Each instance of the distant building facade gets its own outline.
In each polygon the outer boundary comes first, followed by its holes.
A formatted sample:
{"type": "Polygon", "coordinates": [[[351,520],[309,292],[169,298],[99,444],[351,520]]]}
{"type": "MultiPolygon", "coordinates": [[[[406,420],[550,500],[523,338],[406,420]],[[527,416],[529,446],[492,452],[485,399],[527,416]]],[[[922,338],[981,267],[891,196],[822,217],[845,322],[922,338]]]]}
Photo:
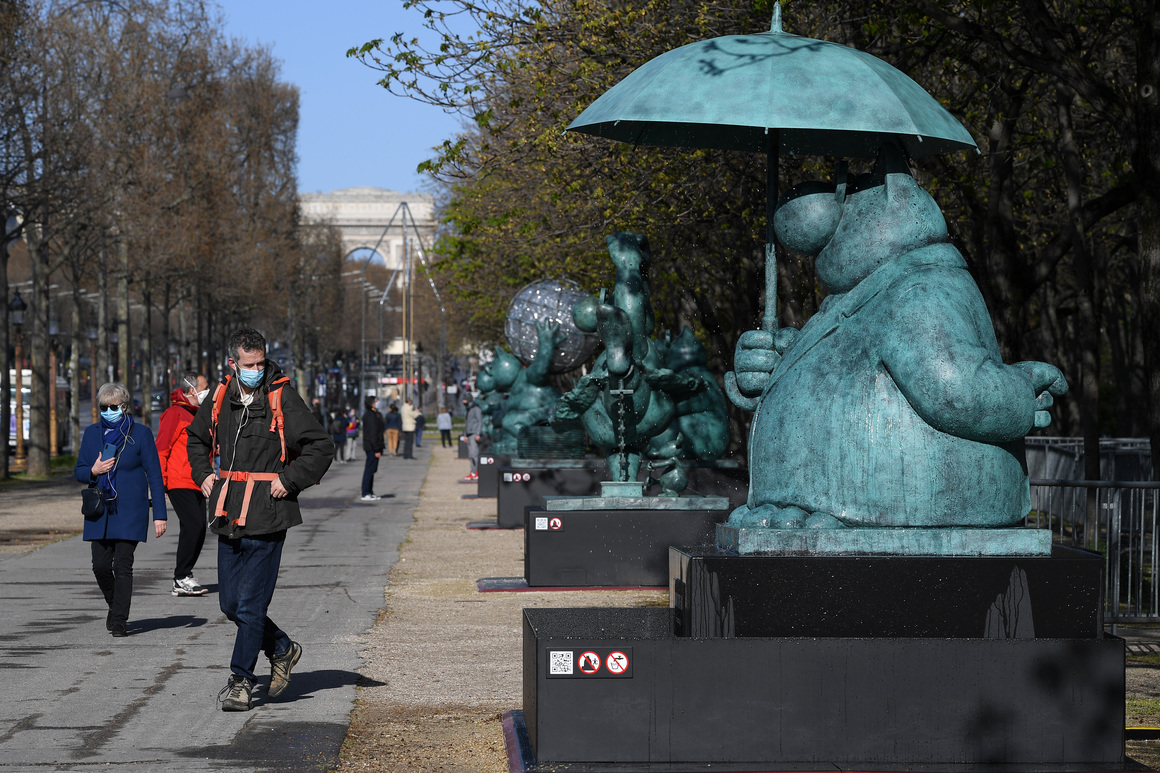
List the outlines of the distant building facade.
{"type": "Polygon", "coordinates": [[[376,250],[390,269],[403,267],[404,259],[404,207],[408,211],[406,239],[412,252],[416,247],[414,240],[417,233],[424,248],[431,248],[435,232],[434,197],[429,194],[407,193],[367,186],[361,186],[324,193],[299,194],[299,200],[303,222],[323,223],[328,222],[338,227],[342,235],[345,257],[360,248],[376,250]]]}

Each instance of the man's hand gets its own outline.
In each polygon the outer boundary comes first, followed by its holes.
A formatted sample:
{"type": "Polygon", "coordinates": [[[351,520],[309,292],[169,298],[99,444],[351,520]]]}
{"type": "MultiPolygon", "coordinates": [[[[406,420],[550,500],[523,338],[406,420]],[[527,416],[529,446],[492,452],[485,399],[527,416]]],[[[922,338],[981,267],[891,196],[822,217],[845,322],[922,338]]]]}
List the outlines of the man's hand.
{"type": "Polygon", "coordinates": [[[156,537],[159,538],[166,532],[167,528],[167,521],[163,520],[154,520],[155,534],[156,537]]]}
{"type": "Polygon", "coordinates": [[[274,498],[284,498],[290,495],[279,477],[271,482],[271,493],[274,498]]]}
{"type": "Polygon", "coordinates": [[[212,474],[204,479],[201,485],[201,490],[204,496],[208,498],[212,492],[213,486],[216,480],[216,476],[212,474]]]}

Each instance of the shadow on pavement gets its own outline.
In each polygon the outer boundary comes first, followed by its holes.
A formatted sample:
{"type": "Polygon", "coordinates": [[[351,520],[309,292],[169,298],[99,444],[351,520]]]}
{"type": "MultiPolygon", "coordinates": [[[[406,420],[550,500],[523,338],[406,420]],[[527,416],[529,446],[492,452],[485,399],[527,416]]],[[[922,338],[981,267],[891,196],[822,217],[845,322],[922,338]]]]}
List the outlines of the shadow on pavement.
{"type": "Polygon", "coordinates": [[[185,628],[195,628],[208,624],[208,619],[204,617],[188,615],[175,615],[166,617],[131,620],[128,626],[130,634],[139,634],[168,629],[185,628]]]}

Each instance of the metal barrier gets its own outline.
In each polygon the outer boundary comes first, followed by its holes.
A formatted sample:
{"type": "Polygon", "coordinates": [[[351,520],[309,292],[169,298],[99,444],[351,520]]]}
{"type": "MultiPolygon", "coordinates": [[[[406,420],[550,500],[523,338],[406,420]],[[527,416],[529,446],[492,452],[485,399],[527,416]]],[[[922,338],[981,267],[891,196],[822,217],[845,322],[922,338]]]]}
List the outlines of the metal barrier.
{"type": "Polygon", "coordinates": [[[1025,524],[1030,527],[1051,529],[1057,543],[1098,551],[1105,556],[1104,606],[1106,623],[1155,622],[1160,620],[1160,546],[1156,539],[1158,520],[1160,516],[1160,482],[1135,482],[1032,479],[1031,484],[1031,510],[1025,524]]]}

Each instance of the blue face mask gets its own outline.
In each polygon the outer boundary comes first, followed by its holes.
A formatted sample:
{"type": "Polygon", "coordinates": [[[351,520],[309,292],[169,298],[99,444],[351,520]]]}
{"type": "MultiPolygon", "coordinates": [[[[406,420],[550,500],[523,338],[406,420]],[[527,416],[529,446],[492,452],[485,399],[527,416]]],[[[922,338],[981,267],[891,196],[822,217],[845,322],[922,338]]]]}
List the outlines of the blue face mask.
{"type": "Polygon", "coordinates": [[[123,411],[119,406],[114,408],[106,408],[101,410],[100,414],[103,419],[108,422],[114,424],[118,423],[122,419],[123,411]]]}
{"type": "Polygon", "coordinates": [[[264,368],[260,369],[252,370],[238,368],[238,376],[241,383],[248,388],[255,388],[261,384],[264,376],[264,368]]]}

